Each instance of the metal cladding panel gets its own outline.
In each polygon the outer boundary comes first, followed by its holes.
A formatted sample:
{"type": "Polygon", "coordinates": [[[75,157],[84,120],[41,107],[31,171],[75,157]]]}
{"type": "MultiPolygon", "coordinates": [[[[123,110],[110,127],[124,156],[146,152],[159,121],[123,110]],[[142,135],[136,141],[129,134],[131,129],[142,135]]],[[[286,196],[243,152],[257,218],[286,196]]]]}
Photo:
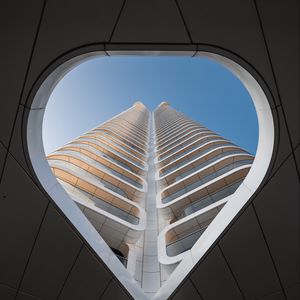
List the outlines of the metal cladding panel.
{"type": "Polygon", "coordinates": [[[9,152],[17,161],[27,174],[31,177],[33,177],[34,173],[32,171],[29,166],[29,164],[25,155],[23,139],[24,129],[24,122],[23,124],[24,116],[30,111],[24,107],[20,105],[18,108],[15,120],[14,130],[13,130],[10,141],[9,152]]]}
{"type": "Polygon", "coordinates": [[[106,271],[102,265],[92,253],[85,247],[81,251],[67,279],[60,295],[58,298],[59,300],[70,299],[77,300],[87,299],[94,300],[99,299],[109,284],[111,280],[112,276],[106,271]]]}
{"type": "Polygon", "coordinates": [[[265,300],[285,300],[286,298],[284,294],[280,292],[278,293],[272,294],[264,297],[260,299],[265,300]]]}
{"type": "Polygon", "coordinates": [[[300,297],[300,285],[299,283],[295,285],[288,288],[287,287],[286,294],[286,298],[289,300],[298,300],[300,297]]]}
{"type": "Polygon", "coordinates": [[[170,299],[175,300],[184,300],[188,299],[199,300],[204,300],[196,289],[195,287],[190,280],[186,280],[175,295],[170,299]]]}
{"type": "Polygon", "coordinates": [[[257,2],[259,14],[262,22],[262,25],[272,64],[275,78],[277,83],[286,119],[291,136],[293,146],[295,147],[300,141],[299,106],[299,54],[300,50],[299,45],[299,35],[300,37],[299,26],[299,1],[289,1],[287,2],[278,0],[276,1],[269,0],[265,1],[259,0],[257,2]]]}
{"type": "Polygon", "coordinates": [[[107,288],[100,298],[99,300],[109,300],[114,299],[123,300],[127,300],[131,299],[118,283],[114,280],[112,280],[107,288]]]}
{"type": "Polygon", "coordinates": [[[1,85],[1,98],[6,100],[2,102],[0,113],[0,141],[6,146],[8,145],[12,128],[22,92],[23,87],[27,74],[27,69],[30,63],[30,59],[39,22],[43,5],[43,1],[37,0],[28,0],[17,4],[10,1],[1,1],[0,8],[1,55],[0,59],[1,65],[0,71],[1,85]]]}
{"type": "Polygon", "coordinates": [[[300,266],[299,255],[300,251],[299,246],[300,242],[299,221],[299,182],[297,179],[296,169],[291,156],[283,165],[258,195],[253,202],[263,232],[266,240],[270,248],[270,252],[273,258],[275,265],[284,288],[294,285],[300,281],[299,275],[300,273],[299,264],[300,266]]]}
{"type": "Polygon", "coordinates": [[[298,171],[299,174],[300,170],[300,145],[298,145],[294,151],[294,154],[296,158],[296,164],[298,171]]]}
{"type": "Polygon", "coordinates": [[[0,299],[10,300],[14,300],[15,298],[15,296],[17,292],[16,290],[3,285],[0,285],[0,299]]]}
{"type": "Polygon", "coordinates": [[[266,295],[282,291],[279,279],[272,261],[267,245],[265,241],[259,224],[252,206],[250,205],[235,222],[224,236],[219,243],[220,247],[229,266],[232,271],[243,294],[246,299],[260,298],[266,295]]]}
{"type": "Polygon", "coordinates": [[[292,149],[290,144],[289,133],[285,122],[284,121],[284,115],[281,106],[277,107],[279,108],[273,109],[273,118],[275,125],[274,123],[275,128],[277,128],[275,139],[277,139],[274,146],[273,162],[271,162],[272,168],[272,169],[269,176],[270,177],[274,174],[291,153],[292,149]]]}
{"type": "Polygon", "coordinates": [[[197,268],[191,275],[190,278],[199,291],[205,300],[206,299],[216,300],[221,299],[243,299],[243,295],[241,293],[233,275],[225,260],[223,255],[217,246],[212,249],[212,250],[207,256],[201,264],[201,267],[197,268]]]}
{"type": "Polygon", "coordinates": [[[1,238],[0,257],[0,283],[16,288],[18,287],[29,258],[30,254],[45,213],[48,201],[34,183],[10,154],[7,159],[0,187],[1,195],[0,224],[0,234],[1,238]]]}
{"type": "MultiPolygon", "coordinates": [[[[190,0],[186,1],[180,0],[179,3],[188,28],[194,43],[202,44],[208,46],[217,46],[236,54],[244,59],[250,64],[264,77],[275,96],[276,96],[276,88],[272,73],[271,67],[269,61],[255,6],[254,1],[250,0],[242,1],[237,0],[223,1],[215,0],[204,3],[196,0],[190,0]]],[[[278,103],[277,97],[275,97],[276,103],[278,103]]],[[[271,101],[270,105],[273,107],[274,105],[271,101]]]]}
{"type": "Polygon", "coordinates": [[[62,55],[72,50],[77,49],[87,44],[104,43],[109,41],[116,21],[123,2],[122,0],[100,0],[75,1],[69,0],[65,1],[53,0],[49,0],[46,5],[37,40],[33,55],[31,66],[29,72],[28,79],[26,83],[24,96],[21,103],[26,104],[26,98],[31,87],[34,82],[47,65],[62,55]]]}
{"type": "Polygon", "coordinates": [[[5,158],[7,154],[7,151],[5,147],[0,143],[0,171],[1,173],[4,165],[5,158]]]}
{"type": "Polygon", "coordinates": [[[32,295],[37,295],[44,299],[53,299],[57,298],[70,271],[76,259],[81,247],[82,243],[62,217],[58,213],[51,205],[48,208],[38,236],[22,281],[20,289],[24,292],[28,293],[32,295]]]}
{"type": "Polygon", "coordinates": [[[156,0],[152,1],[142,0],[127,0],[112,38],[112,42],[149,43],[189,43],[190,41],[180,14],[175,1],[168,0],[162,1],[156,0]]]}
{"type": "Polygon", "coordinates": [[[18,293],[18,294],[16,298],[16,300],[40,300],[43,298],[39,298],[25,293],[22,292],[18,293]]]}

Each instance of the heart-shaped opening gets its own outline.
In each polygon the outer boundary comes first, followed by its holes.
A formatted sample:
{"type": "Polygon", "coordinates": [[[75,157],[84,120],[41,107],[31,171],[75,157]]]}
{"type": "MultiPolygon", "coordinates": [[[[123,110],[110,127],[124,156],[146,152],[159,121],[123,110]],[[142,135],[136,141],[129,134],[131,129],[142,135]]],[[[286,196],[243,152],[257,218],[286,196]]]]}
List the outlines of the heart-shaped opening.
{"type": "MultiPolygon", "coordinates": [[[[210,59],[228,68],[230,76],[236,76],[253,101],[259,126],[259,137],[256,156],[222,136],[222,128],[215,130],[194,117],[201,108],[201,97],[196,104],[187,100],[194,97],[188,94],[181,102],[172,102],[138,101],[128,106],[126,110],[110,109],[110,115],[101,115],[98,125],[85,133],[79,132],[79,136],[61,144],[58,148],[45,155],[42,134],[42,124],[47,104],[56,85],[70,69],[89,58],[103,56],[108,53],[94,52],[75,57],[58,66],[43,82],[33,100],[28,120],[27,136],[29,153],[33,167],[43,187],[103,261],[135,299],[167,299],[251,197],[261,182],[268,168],[273,148],[273,121],[269,105],[261,86],[247,70],[231,60],[220,55],[204,52],[191,53],[189,60],[210,59]]],[[[100,112],[113,105],[111,101],[101,102],[100,112]]],[[[233,109],[234,105],[228,101],[224,107],[237,113],[239,108],[233,109]]],[[[236,130],[243,135],[248,134],[236,123],[236,130]]],[[[88,117],[82,112],[82,119],[77,117],[78,123],[88,117]]],[[[257,147],[254,141],[251,153],[257,147]]],[[[219,99],[220,102],[233,94],[219,99]]],[[[65,124],[71,121],[66,117],[65,124]]],[[[206,71],[206,76],[212,76],[206,71]]]]}

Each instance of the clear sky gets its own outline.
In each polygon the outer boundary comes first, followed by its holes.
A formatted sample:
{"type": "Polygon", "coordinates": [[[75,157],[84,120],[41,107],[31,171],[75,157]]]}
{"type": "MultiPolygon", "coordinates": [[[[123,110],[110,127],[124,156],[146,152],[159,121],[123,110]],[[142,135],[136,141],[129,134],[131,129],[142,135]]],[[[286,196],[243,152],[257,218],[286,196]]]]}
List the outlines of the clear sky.
{"type": "Polygon", "coordinates": [[[258,138],[258,124],[255,109],[250,96],[240,81],[229,71],[220,64],[206,58],[152,56],[151,57],[127,56],[95,58],[83,63],[75,68],[64,77],[55,88],[49,100],[44,117],[43,132],[44,145],[46,154],[63,145],[101,123],[128,108],[136,101],[142,101],[152,112],[161,101],[169,101],[171,106],[248,151],[255,155],[258,138]]]}

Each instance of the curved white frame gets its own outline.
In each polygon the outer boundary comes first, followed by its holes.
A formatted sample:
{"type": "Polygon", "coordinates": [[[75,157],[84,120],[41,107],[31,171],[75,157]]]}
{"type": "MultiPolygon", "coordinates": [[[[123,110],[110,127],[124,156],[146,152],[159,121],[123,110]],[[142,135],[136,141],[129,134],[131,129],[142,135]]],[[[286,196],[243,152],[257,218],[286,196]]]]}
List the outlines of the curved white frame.
{"type": "MultiPolygon", "coordinates": [[[[269,103],[261,87],[251,74],[244,68],[232,60],[220,55],[208,52],[197,51],[196,55],[193,51],[165,51],[161,52],[157,51],[110,51],[109,55],[179,55],[210,58],[225,66],[241,80],[252,98],[257,113],[259,128],[259,137],[256,155],[252,166],[247,176],[228,202],[195,244],[184,256],[181,262],[163,286],[158,291],[152,299],[167,299],[179,285],[219,236],[255,192],[262,181],[268,169],[272,155],[274,143],[274,123],[269,103]]],[[[77,56],[62,64],[53,71],[41,85],[34,98],[29,113],[27,127],[27,142],[29,154],[33,168],[42,186],[49,195],[97,254],[106,264],[127,290],[135,299],[144,299],[148,298],[136,282],[122,265],[107,245],[53,175],[48,164],[44,150],[42,135],[42,123],[45,109],[51,93],[56,85],[65,74],[80,63],[92,58],[107,55],[105,51],[96,51],[77,56]]]]}

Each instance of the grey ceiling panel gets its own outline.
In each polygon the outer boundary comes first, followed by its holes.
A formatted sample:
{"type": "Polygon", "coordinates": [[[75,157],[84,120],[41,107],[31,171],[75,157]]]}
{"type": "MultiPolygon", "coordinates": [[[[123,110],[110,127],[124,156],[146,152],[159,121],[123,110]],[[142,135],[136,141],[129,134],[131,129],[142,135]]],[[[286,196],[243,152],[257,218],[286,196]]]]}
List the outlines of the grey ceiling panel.
{"type": "Polygon", "coordinates": [[[272,91],[276,96],[276,88],[269,62],[264,41],[256,11],[254,1],[250,0],[231,0],[227,1],[217,0],[204,1],[194,0],[179,0],[180,5],[189,30],[191,34],[194,43],[221,47],[233,52],[242,57],[256,69],[266,80],[272,91]]]}
{"type": "Polygon", "coordinates": [[[16,300],[44,300],[44,299],[37,297],[24,293],[20,292],[20,294],[19,292],[16,298],[16,300]]]}
{"type": "Polygon", "coordinates": [[[291,156],[284,165],[279,170],[257,197],[254,201],[254,206],[256,211],[276,266],[279,275],[284,287],[292,285],[300,281],[299,274],[299,255],[300,251],[299,246],[300,238],[299,225],[299,183],[293,158],[291,156]]]}
{"type": "Polygon", "coordinates": [[[123,288],[114,280],[112,280],[109,285],[100,299],[103,300],[109,300],[113,299],[122,300],[127,300],[131,299],[125,292],[123,288]]]}
{"type": "Polygon", "coordinates": [[[32,181],[11,156],[9,154],[6,164],[2,181],[0,185],[0,235],[1,239],[0,256],[0,282],[4,283],[13,287],[17,287],[21,278],[40,225],[49,200],[41,193],[32,181]]]}
{"type": "Polygon", "coordinates": [[[154,0],[150,1],[146,0],[127,0],[112,38],[112,42],[135,43],[189,43],[190,41],[175,1],[169,0],[159,1],[161,0],[154,0]]]}
{"type": "Polygon", "coordinates": [[[29,110],[20,105],[17,111],[17,114],[14,129],[11,136],[11,140],[9,150],[10,153],[14,158],[22,167],[27,173],[28,175],[32,177],[32,171],[30,167],[28,166],[28,162],[24,154],[25,152],[23,147],[25,146],[23,143],[23,133],[22,131],[26,128],[23,128],[23,117],[24,111],[29,112],[29,110]]]}
{"type": "Polygon", "coordinates": [[[259,299],[260,297],[281,291],[281,287],[273,264],[252,206],[249,206],[235,222],[219,243],[227,261],[246,299],[259,299]]]}
{"type": "Polygon", "coordinates": [[[217,300],[222,299],[243,299],[243,297],[222,255],[217,245],[200,264],[192,274],[189,278],[192,280],[204,299],[217,300]]]}
{"type": "Polygon", "coordinates": [[[7,152],[6,148],[1,144],[1,141],[0,144],[0,175],[2,171],[4,165],[5,159],[7,152]]]}
{"type": "Polygon", "coordinates": [[[0,284],[0,299],[7,300],[14,300],[15,298],[16,292],[17,291],[13,289],[6,286],[0,284]]]}
{"type": "Polygon", "coordinates": [[[300,298],[300,285],[299,283],[295,285],[287,288],[286,291],[287,300],[299,300],[300,298]]]}
{"type": "Polygon", "coordinates": [[[272,167],[272,171],[270,172],[269,177],[273,175],[292,152],[292,149],[290,143],[288,131],[286,126],[284,122],[284,116],[282,110],[282,106],[281,108],[280,106],[273,109],[273,115],[275,136],[273,160],[271,163],[272,167]]]}
{"type": "Polygon", "coordinates": [[[78,300],[87,299],[91,300],[98,299],[102,294],[109,283],[111,278],[111,276],[106,270],[103,266],[85,246],[79,256],[68,278],[60,296],[58,299],[63,300],[71,299],[74,300],[78,300]]]}
{"type": "MultiPolygon", "coordinates": [[[[36,78],[48,64],[64,53],[82,46],[90,44],[107,42],[109,39],[121,7],[124,0],[94,0],[78,1],[68,0],[64,1],[56,0],[48,0],[37,41],[30,70],[28,82],[26,84],[26,91],[25,95],[27,95],[30,88],[36,78]]],[[[21,102],[24,103],[25,99],[24,97],[21,102]]]]}
{"type": "Polygon", "coordinates": [[[286,1],[274,0],[257,1],[268,48],[282,100],[285,112],[294,147],[300,140],[300,134],[299,113],[300,109],[299,102],[299,55],[300,51],[299,44],[299,0],[286,1]]]}
{"type": "Polygon", "coordinates": [[[298,146],[294,151],[295,156],[296,158],[296,162],[299,174],[300,172],[300,145],[298,145],[298,146]]]}
{"type": "Polygon", "coordinates": [[[286,299],[285,295],[281,292],[273,294],[272,294],[265,296],[261,298],[258,299],[260,300],[286,300],[286,299]]]}
{"type": "Polygon", "coordinates": [[[188,299],[199,300],[204,300],[200,295],[193,285],[190,280],[186,280],[183,284],[183,285],[178,288],[171,299],[174,300],[184,300],[188,299]]]}
{"type": "Polygon", "coordinates": [[[17,3],[13,1],[1,1],[0,6],[0,28],[1,54],[0,58],[1,98],[6,100],[0,102],[0,140],[7,146],[9,142],[10,135],[22,90],[23,84],[25,80],[27,67],[29,62],[32,49],[38,25],[43,4],[42,0],[30,0],[26,1],[21,1],[17,3]]]}
{"type": "Polygon", "coordinates": [[[80,250],[82,244],[70,227],[52,206],[50,205],[47,210],[41,229],[38,236],[23,279],[20,289],[24,292],[28,293],[32,295],[37,295],[44,299],[55,299],[58,295],[72,267],[80,250]]]}

